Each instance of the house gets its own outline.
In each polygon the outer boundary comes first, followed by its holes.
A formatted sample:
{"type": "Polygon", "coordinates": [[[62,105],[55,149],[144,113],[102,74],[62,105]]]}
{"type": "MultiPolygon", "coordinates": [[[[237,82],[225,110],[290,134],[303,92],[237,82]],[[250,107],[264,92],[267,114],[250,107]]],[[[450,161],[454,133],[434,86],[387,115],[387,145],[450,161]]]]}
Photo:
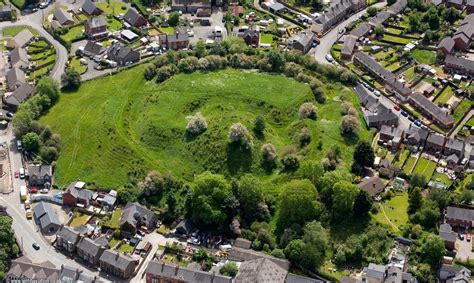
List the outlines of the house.
{"type": "Polygon", "coordinates": [[[397,15],[404,11],[404,10],[407,6],[408,2],[407,0],[400,0],[390,6],[387,11],[392,14],[395,15],[397,15]]]}
{"type": "Polygon", "coordinates": [[[85,46],[84,45],[83,54],[86,56],[93,57],[102,55],[106,50],[106,48],[100,44],[93,41],[88,40],[85,46]]]}
{"type": "Polygon", "coordinates": [[[457,236],[457,234],[456,233],[452,231],[452,229],[451,225],[447,224],[441,224],[440,227],[438,235],[444,240],[444,242],[446,249],[450,250],[454,250],[455,248],[455,244],[457,236]]]}
{"type": "Polygon", "coordinates": [[[126,40],[130,42],[135,40],[138,39],[139,36],[135,33],[128,29],[125,29],[120,32],[121,37],[126,40]]]}
{"type": "Polygon", "coordinates": [[[288,272],[287,270],[281,267],[270,260],[265,258],[259,258],[261,259],[256,259],[242,262],[239,269],[234,281],[235,283],[254,282],[272,282],[276,283],[280,282],[284,283],[288,272]]]}
{"type": "Polygon", "coordinates": [[[257,47],[261,46],[260,45],[260,32],[258,27],[253,27],[243,31],[243,32],[238,35],[241,36],[247,45],[257,47]]]}
{"type": "Polygon", "coordinates": [[[306,54],[312,47],[314,36],[314,34],[309,30],[305,30],[297,33],[291,36],[288,41],[288,48],[291,50],[297,50],[301,52],[302,54],[306,54]]]}
{"type": "Polygon", "coordinates": [[[439,42],[437,49],[438,49],[438,53],[440,56],[445,57],[448,55],[453,53],[455,43],[453,38],[449,36],[444,38],[439,42]]]}
{"type": "Polygon", "coordinates": [[[463,0],[446,0],[446,5],[449,7],[457,8],[455,9],[461,10],[463,5],[463,0]]]}
{"type": "Polygon", "coordinates": [[[90,0],[85,0],[81,8],[82,12],[88,16],[98,16],[102,14],[103,12],[95,3],[90,0]]]}
{"type": "Polygon", "coordinates": [[[377,105],[377,107],[375,111],[369,111],[367,110],[363,111],[363,116],[366,123],[369,128],[375,128],[380,129],[383,125],[390,126],[398,126],[399,120],[398,121],[398,116],[391,110],[380,104],[381,105],[377,105]]]}
{"type": "Polygon", "coordinates": [[[474,0],[466,0],[466,10],[468,14],[470,14],[474,13],[474,0]]]}
{"type": "Polygon", "coordinates": [[[346,60],[350,60],[351,59],[354,52],[355,46],[356,48],[357,37],[352,35],[348,35],[350,36],[346,36],[344,42],[341,52],[341,58],[346,60]]]}
{"type": "Polygon", "coordinates": [[[381,10],[377,15],[373,17],[368,20],[369,24],[373,27],[375,27],[384,23],[394,15],[385,10],[381,10]]]}
{"type": "Polygon", "coordinates": [[[250,249],[251,247],[252,242],[250,240],[243,238],[237,238],[234,243],[234,246],[240,248],[246,249],[250,249]]]}
{"type": "Polygon", "coordinates": [[[311,29],[314,33],[319,34],[323,34],[330,30],[332,27],[353,13],[358,11],[362,9],[367,5],[366,1],[352,0],[342,0],[331,2],[329,7],[325,11],[315,18],[312,24],[311,29]]]}
{"type": "Polygon", "coordinates": [[[24,48],[25,47],[34,40],[34,36],[31,31],[27,28],[25,28],[15,36],[7,43],[7,47],[8,49],[12,49],[18,47],[24,48]]]}
{"type": "Polygon", "coordinates": [[[174,35],[162,34],[159,37],[160,44],[163,48],[175,50],[179,50],[187,48],[189,44],[189,37],[187,33],[182,30],[177,30],[174,35]]]}
{"type": "Polygon", "coordinates": [[[78,182],[73,182],[67,187],[65,191],[62,195],[63,200],[63,204],[73,207],[77,206],[84,207],[88,207],[93,196],[93,192],[85,188],[85,182],[76,181],[78,182]]]}
{"type": "Polygon", "coordinates": [[[354,63],[360,66],[366,70],[373,75],[376,79],[380,81],[385,82],[390,79],[395,78],[395,75],[391,72],[387,70],[382,66],[374,59],[365,53],[363,52],[357,52],[354,56],[354,63]]]}
{"type": "Polygon", "coordinates": [[[454,123],[454,119],[446,112],[445,112],[431,101],[423,95],[418,93],[413,93],[410,97],[409,101],[412,106],[425,114],[426,117],[433,120],[440,126],[445,129],[449,129],[453,127],[454,123]]]}
{"type": "Polygon", "coordinates": [[[370,24],[364,22],[350,32],[350,35],[354,36],[358,39],[362,37],[367,35],[370,32],[371,28],[370,24]]]}
{"type": "Polygon", "coordinates": [[[468,269],[464,267],[445,264],[442,264],[439,270],[438,277],[440,283],[468,283],[472,281],[471,278],[471,271],[468,269]]]}
{"type": "Polygon", "coordinates": [[[73,282],[94,283],[100,281],[95,279],[97,278],[87,275],[83,273],[83,270],[64,265],[62,265],[61,264],[59,281],[62,282],[73,282]]]}
{"type": "Polygon", "coordinates": [[[26,77],[24,71],[17,67],[14,67],[8,71],[6,77],[8,90],[13,91],[20,87],[22,85],[26,83],[26,77]]]}
{"type": "Polygon", "coordinates": [[[463,141],[457,140],[459,139],[448,138],[446,141],[443,152],[443,155],[448,156],[454,154],[461,160],[464,156],[465,145],[463,141]]]}
{"type": "Polygon", "coordinates": [[[288,260],[284,259],[277,258],[260,252],[249,249],[241,248],[235,246],[230,250],[228,258],[230,259],[230,260],[242,262],[247,262],[253,260],[262,259],[266,259],[274,263],[284,270],[289,270],[290,266],[290,262],[288,260]]]}
{"type": "Polygon", "coordinates": [[[132,64],[138,62],[140,59],[140,54],[137,52],[118,42],[116,42],[110,46],[107,51],[107,58],[110,60],[115,62],[120,65],[124,66],[132,64]]]}
{"type": "Polygon", "coordinates": [[[194,223],[189,219],[185,219],[178,223],[178,224],[176,227],[175,232],[178,236],[182,236],[187,237],[191,234],[195,227],[194,223]]]}
{"type": "Polygon", "coordinates": [[[137,203],[128,202],[124,209],[122,216],[120,220],[120,225],[122,232],[126,233],[135,234],[137,230],[143,228],[149,231],[153,231],[155,229],[158,219],[154,212],[153,212],[137,203]]]}
{"type": "Polygon", "coordinates": [[[75,252],[77,243],[81,237],[79,233],[72,228],[67,226],[61,226],[59,230],[57,231],[56,236],[56,247],[63,250],[64,251],[71,254],[75,252]]]}
{"type": "Polygon", "coordinates": [[[449,206],[446,210],[445,218],[445,222],[449,224],[453,227],[470,228],[472,227],[472,223],[474,219],[474,210],[470,209],[451,206],[449,206]]]}
{"type": "Polygon", "coordinates": [[[135,28],[140,28],[147,25],[147,20],[142,16],[133,8],[129,8],[126,14],[124,15],[123,20],[132,26],[137,27],[135,28]]]}
{"type": "Polygon", "coordinates": [[[89,238],[85,237],[81,237],[78,241],[76,245],[76,255],[84,262],[91,266],[95,266],[99,265],[100,258],[105,249],[105,246],[89,238]]]}
{"type": "Polygon", "coordinates": [[[385,185],[379,177],[375,176],[371,177],[367,177],[362,180],[357,186],[362,190],[366,191],[371,197],[375,197],[384,191],[385,185]]]}
{"type": "Polygon", "coordinates": [[[102,16],[98,16],[94,17],[89,17],[85,23],[85,33],[91,41],[92,40],[100,40],[104,39],[108,37],[109,33],[107,29],[107,23],[104,17],[102,16]]]}
{"type": "Polygon", "coordinates": [[[115,205],[117,200],[117,192],[114,190],[110,190],[105,196],[101,196],[96,199],[97,203],[99,203],[103,208],[109,210],[107,211],[111,211],[115,205]]]}
{"type": "Polygon", "coordinates": [[[4,97],[4,101],[5,103],[11,110],[16,111],[22,102],[26,100],[32,96],[36,90],[36,88],[32,85],[28,83],[23,83],[11,93],[6,93],[4,97]]]}
{"type": "Polygon", "coordinates": [[[24,70],[28,69],[30,64],[27,53],[24,48],[16,47],[11,51],[9,55],[10,59],[10,64],[12,68],[19,68],[23,70],[24,70]]]}
{"type": "Polygon", "coordinates": [[[397,79],[396,77],[388,78],[385,82],[385,88],[391,93],[395,94],[401,101],[406,102],[407,98],[412,94],[412,90],[405,84],[397,79]]]}
{"type": "Polygon", "coordinates": [[[406,134],[405,140],[408,145],[417,146],[424,146],[429,133],[426,129],[422,128],[415,127],[410,124],[409,128],[406,134]]]}
{"type": "Polygon", "coordinates": [[[474,61],[463,58],[456,57],[451,55],[447,55],[445,59],[445,69],[452,71],[459,74],[474,76],[474,61]]]}
{"type": "Polygon", "coordinates": [[[31,186],[42,186],[46,188],[50,187],[52,183],[52,178],[53,174],[52,169],[52,165],[48,165],[44,164],[46,165],[29,165],[27,169],[28,169],[28,184],[31,186]]]}
{"type": "Polygon", "coordinates": [[[196,11],[199,9],[207,8],[211,8],[211,1],[209,0],[172,0],[171,7],[172,11],[180,11],[184,13],[190,13],[194,14],[198,12],[196,11]]]}
{"type": "Polygon", "coordinates": [[[11,21],[13,17],[12,16],[12,9],[10,5],[4,5],[0,7],[0,21],[11,21]]]}
{"type": "Polygon", "coordinates": [[[60,9],[56,9],[53,14],[53,20],[57,21],[61,26],[66,26],[75,24],[74,23],[74,21],[71,15],[66,11],[63,11],[65,10],[58,8],[60,9]]]}
{"type": "Polygon", "coordinates": [[[60,272],[51,262],[47,261],[40,263],[34,263],[29,259],[25,256],[12,260],[10,268],[5,274],[5,282],[9,283],[18,282],[57,282],[60,277],[60,272]]]}
{"type": "Polygon", "coordinates": [[[119,252],[110,249],[104,251],[100,257],[99,262],[101,270],[105,272],[123,279],[127,279],[131,278],[135,271],[135,269],[138,264],[137,260],[127,255],[118,253],[119,252]]]}
{"type": "Polygon", "coordinates": [[[36,223],[40,228],[43,233],[48,234],[53,234],[59,229],[61,225],[55,212],[51,204],[41,201],[33,209],[33,216],[36,223]]]}
{"type": "Polygon", "coordinates": [[[439,134],[435,133],[430,133],[432,134],[429,134],[426,141],[424,150],[430,153],[435,154],[441,153],[444,147],[445,139],[445,137],[439,134]]]}
{"type": "Polygon", "coordinates": [[[369,263],[369,266],[364,268],[362,272],[362,282],[373,282],[390,283],[394,282],[401,283],[418,283],[417,279],[411,274],[404,271],[398,267],[391,264],[383,265],[376,264],[372,263],[369,263]]]}
{"type": "Polygon", "coordinates": [[[403,130],[401,130],[397,127],[385,125],[382,125],[380,129],[380,141],[390,143],[390,146],[392,146],[396,148],[400,146],[403,139],[403,130]]]}
{"type": "Polygon", "coordinates": [[[222,275],[217,273],[213,273],[182,267],[177,266],[172,263],[164,263],[160,261],[152,260],[148,265],[145,272],[146,283],[163,282],[183,283],[190,282],[211,282],[228,283],[232,283],[232,278],[227,276],[222,275]]]}

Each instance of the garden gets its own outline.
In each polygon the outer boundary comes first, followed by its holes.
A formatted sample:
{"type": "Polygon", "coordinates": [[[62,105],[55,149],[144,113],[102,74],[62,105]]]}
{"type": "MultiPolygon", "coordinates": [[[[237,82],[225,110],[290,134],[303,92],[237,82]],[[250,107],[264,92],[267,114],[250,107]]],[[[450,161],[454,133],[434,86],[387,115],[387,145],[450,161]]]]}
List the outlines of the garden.
{"type": "Polygon", "coordinates": [[[125,3],[116,1],[108,1],[104,2],[100,2],[96,5],[106,13],[106,14],[115,16],[119,16],[120,14],[124,14],[128,11],[128,7],[125,3]]]}
{"type": "Polygon", "coordinates": [[[408,215],[407,211],[408,205],[408,195],[407,191],[402,193],[398,193],[386,201],[381,202],[378,206],[378,212],[372,217],[379,223],[388,226],[389,229],[398,234],[400,227],[408,222],[408,215]]]}
{"type": "Polygon", "coordinates": [[[430,180],[435,170],[437,163],[433,161],[427,159],[423,157],[420,157],[413,171],[413,174],[419,174],[425,177],[425,180],[430,180]]]}

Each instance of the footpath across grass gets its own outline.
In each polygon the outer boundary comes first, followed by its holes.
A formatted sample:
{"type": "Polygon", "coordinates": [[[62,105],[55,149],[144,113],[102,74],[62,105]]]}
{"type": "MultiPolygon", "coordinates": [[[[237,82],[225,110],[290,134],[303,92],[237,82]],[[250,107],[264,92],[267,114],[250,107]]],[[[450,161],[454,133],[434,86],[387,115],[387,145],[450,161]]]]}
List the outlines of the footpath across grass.
{"type": "Polygon", "coordinates": [[[408,215],[407,211],[408,205],[408,192],[404,192],[393,197],[389,200],[381,203],[377,206],[379,210],[377,214],[373,215],[373,219],[377,222],[386,225],[391,230],[396,233],[399,232],[399,227],[400,227],[408,222],[408,215]]]}

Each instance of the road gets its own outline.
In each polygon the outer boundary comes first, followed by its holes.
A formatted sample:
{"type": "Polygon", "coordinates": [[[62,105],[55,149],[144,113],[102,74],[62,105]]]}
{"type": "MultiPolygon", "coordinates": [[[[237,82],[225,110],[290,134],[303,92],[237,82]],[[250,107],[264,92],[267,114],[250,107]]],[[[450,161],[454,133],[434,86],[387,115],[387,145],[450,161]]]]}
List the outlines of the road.
{"type": "MultiPolygon", "coordinates": [[[[367,8],[351,16],[336,26],[326,34],[320,39],[320,44],[309,52],[314,52],[315,59],[320,63],[329,64],[329,62],[325,58],[326,55],[329,54],[332,46],[338,39],[341,34],[339,34],[339,31],[345,29],[347,25],[356,20],[365,13],[368,8],[367,8]]],[[[387,2],[379,2],[369,7],[373,7],[380,8],[386,6],[387,2]]]]}

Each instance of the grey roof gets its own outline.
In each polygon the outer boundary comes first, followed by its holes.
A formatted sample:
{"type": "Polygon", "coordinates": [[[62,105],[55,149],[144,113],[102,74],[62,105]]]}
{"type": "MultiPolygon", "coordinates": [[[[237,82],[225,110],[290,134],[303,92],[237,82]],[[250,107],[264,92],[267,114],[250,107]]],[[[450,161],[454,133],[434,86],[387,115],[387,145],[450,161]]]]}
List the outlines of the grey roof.
{"type": "Polygon", "coordinates": [[[427,142],[440,146],[444,146],[445,138],[445,137],[439,134],[435,133],[432,133],[428,136],[427,141],[427,142]]]}
{"type": "Polygon", "coordinates": [[[138,38],[138,35],[130,30],[129,29],[126,29],[122,30],[120,34],[121,34],[121,36],[130,41],[134,40],[134,39],[138,38]]]}
{"type": "Polygon", "coordinates": [[[385,185],[379,177],[375,176],[368,178],[364,178],[357,186],[362,190],[366,191],[370,196],[374,196],[380,193],[384,190],[385,186],[385,185]]]}
{"type": "Polygon", "coordinates": [[[341,53],[342,55],[346,55],[351,56],[353,52],[357,41],[357,37],[352,35],[348,35],[350,36],[346,36],[345,39],[341,53]]]}
{"type": "Polygon", "coordinates": [[[377,99],[373,96],[369,94],[367,90],[362,84],[359,84],[355,86],[355,91],[359,99],[361,105],[367,108],[369,108],[373,105],[377,103],[377,99]]]}
{"type": "Polygon", "coordinates": [[[128,269],[130,265],[136,265],[136,260],[131,257],[127,255],[121,254],[115,251],[108,249],[104,251],[100,257],[100,261],[104,262],[113,266],[120,270],[124,270],[128,269]]]}
{"type": "Polygon", "coordinates": [[[395,15],[400,13],[406,8],[407,4],[407,0],[400,0],[395,3],[396,4],[391,5],[388,9],[388,13],[389,12],[395,15]]]}
{"type": "Polygon", "coordinates": [[[439,278],[441,281],[445,281],[455,283],[459,283],[463,282],[467,283],[471,282],[471,271],[465,267],[442,264],[439,271],[439,278]],[[451,281],[446,281],[449,280],[451,281]]]}
{"type": "Polygon", "coordinates": [[[368,264],[370,265],[366,268],[364,268],[365,273],[368,278],[379,280],[383,280],[385,273],[385,267],[386,266],[377,264],[371,263],[368,264]]]}
{"type": "Polygon", "coordinates": [[[120,226],[127,222],[135,227],[141,223],[141,225],[145,225],[148,227],[158,218],[153,212],[137,203],[128,202],[124,209],[122,216],[120,220],[120,226]]]}
{"type": "Polygon", "coordinates": [[[129,8],[129,9],[125,15],[124,14],[123,20],[124,20],[131,25],[135,25],[138,21],[140,18],[144,18],[133,8],[129,8]]]}
{"type": "Polygon", "coordinates": [[[311,44],[312,44],[313,39],[314,35],[311,31],[307,30],[303,31],[301,31],[297,33],[290,37],[289,41],[293,42],[297,42],[301,44],[303,46],[307,46],[311,44]]]}
{"type": "Polygon", "coordinates": [[[85,0],[81,8],[83,12],[84,12],[89,15],[92,15],[96,10],[100,10],[101,14],[103,12],[97,5],[90,0],[85,0]]]}
{"type": "Polygon", "coordinates": [[[53,211],[54,212],[49,212],[45,214],[39,218],[40,225],[43,229],[47,227],[51,224],[53,224],[57,226],[60,226],[61,224],[55,212],[53,211]]]}
{"type": "Polygon", "coordinates": [[[454,121],[452,117],[447,113],[445,112],[431,101],[423,95],[418,93],[415,93],[410,96],[411,101],[412,101],[420,108],[427,112],[436,119],[440,121],[444,124],[452,124],[454,121]]]}
{"type": "Polygon", "coordinates": [[[42,177],[48,175],[48,176],[52,176],[52,165],[29,165],[28,168],[28,175],[31,176],[36,175],[34,176],[42,177]]]}
{"type": "Polygon", "coordinates": [[[18,106],[35,92],[36,88],[32,85],[27,83],[23,83],[8,96],[5,97],[5,102],[10,105],[17,106],[18,106]]]}
{"type": "Polygon", "coordinates": [[[55,213],[51,205],[52,204],[46,203],[48,202],[40,201],[33,209],[33,213],[36,219],[38,219],[47,214],[55,214],[55,213]]]}
{"type": "Polygon", "coordinates": [[[112,45],[112,47],[111,45],[107,51],[107,56],[109,59],[117,62],[126,59],[127,55],[128,57],[130,53],[137,53],[137,52],[118,42],[117,42],[112,45]]]}
{"type": "Polygon", "coordinates": [[[246,249],[250,249],[252,242],[250,240],[243,238],[237,238],[234,243],[234,246],[237,247],[246,249]]]}
{"type": "Polygon", "coordinates": [[[29,62],[27,53],[24,48],[19,47],[15,47],[10,53],[10,60],[12,67],[15,67],[28,66],[29,62]]]}
{"type": "Polygon", "coordinates": [[[72,182],[67,188],[65,192],[65,193],[69,193],[75,197],[76,198],[87,200],[89,200],[92,198],[93,194],[93,192],[85,188],[77,188],[76,185],[79,182],[72,182]]]}
{"type": "Polygon", "coordinates": [[[442,239],[449,242],[455,242],[457,234],[452,231],[452,227],[448,224],[442,224],[441,226],[440,224],[439,235],[442,239]]]}
{"type": "Polygon", "coordinates": [[[451,219],[455,219],[465,221],[470,221],[474,220],[474,210],[470,209],[462,208],[452,206],[448,206],[447,209],[446,217],[451,219]]]}
{"type": "Polygon", "coordinates": [[[96,16],[98,17],[89,17],[86,22],[89,27],[92,28],[96,28],[104,26],[108,26],[107,25],[105,18],[106,17],[100,16],[96,16]]]}
{"type": "Polygon", "coordinates": [[[16,84],[19,83],[24,83],[26,82],[26,78],[25,74],[22,70],[17,67],[14,67],[7,72],[7,83],[10,89],[11,88],[16,84]]]}
{"type": "Polygon", "coordinates": [[[469,73],[470,73],[474,74],[474,61],[473,61],[463,58],[456,57],[448,54],[445,59],[445,64],[449,67],[455,68],[459,70],[465,70],[469,73]]]}
{"type": "Polygon", "coordinates": [[[321,283],[325,281],[318,280],[308,277],[306,277],[290,273],[289,272],[286,278],[285,283],[321,283]]]}
{"type": "Polygon", "coordinates": [[[464,152],[464,142],[461,141],[457,139],[448,138],[446,142],[445,147],[449,149],[462,152],[463,150],[464,152]]]}
{"type": "Polygon", "coordinates": [[[404,95],[408,95],[412,92],[410,88],[406,85],[400,81],[395,77],[393,77],[388,79],[387,78],[386,83],[389,85],[396,91],[400,94],[404,95]]]}
{"type": "Polygon", "coordinates": [[[82,237],[78,242],[76,246],[77,246],[77,248],[85,252],[90,255],[94,256],[94,257],[98,255],[101,251],[102,247],[106,247],[100,243],[98,243],[91,239],[86,237],[82,237]]]}
{"type": "Polygon", "coordinates": [[[6,277],[20,278],[25,279],[44,280],[55,281],[59,279],[60,274],[59,270],[54,267],[50,262],[36,263],[32,263],[27,257],[22,257],[17,259],[12,260],[10,268],[6,274],[6,277]]]}
{"type": "Polygon", "coordinates": [[[363,52],[358,52],[354,54],[354,59],[356,59],[368,69],[370,70],[378,76],[383,80],[387,80],[396,76],[391,72],[387,70],[382,66],[374,59],[365,53],[363,52]]]}
{"type": "Polygon", "coordinates": [[[66,24],[69,22],[74,22],[73,18],[72,17],[68,12],[61,9],[56,9],[53,14],[53,17],[62,25],[66,24]]]}
{"type": "Polygon", "coordinates": [[[272,282],[276,283],[280,282],[284,282],[287,274],[287,270],[279,266],[270,260],[265,258],[255,259],[256,260],[245,261],[241,263],[239,270],[235,278],[235,283],[248,282],[272,282]]]}
{"type": "Polygon", "coordinates": [[[108,194],[105,197],[104,195],[103,202],[105,203],[109,206],[112,207],[114,206],[116,201],[116,197],[112,196],[108,194]]]}
{"type": "Polygon", "coordinates": [[[382,24],[386,21],[391,17],[392,17],[392,14],[386,11],[387,10],[382,10],[375,16],[373,18],[369,19],[369,23],[373,26],[378,26],[376,25],[382,24]]]}
{"type": "Polygon", "coordinates": [[[283,269],[288,270],[290,266],[290,262],[288,260],[284,259],[277,258],[260,252],[249,249],[245,249],[237,247],[234,246],[230,251],[229,255],[229,259],[237,261],[250,261],[258,259],[267,259],[271,261],[282,268],[283,269]]]}
{"type": "Polygon", "coordinates": [[[101,45],[101,44],[91,41],[87,41],[86,45],[84,47],[84,51],[90,53],[90,54],[99,55],[105,52],[106,48],[101,45]]]}
{"type": "Polygon", "coordinates": [[[278,2],[272,4],[271,3],[270,8],[273,10],[277,12],[281,10],[285,9],[285,6],[282,4],[278,2]]]}
{"type": "Polygon", "coordinates": [[[356,28],[350,32],[350,34],[359,38],[366,35],[370,30],[371,28],[370,24],[369,24],[365,22],[361,24],[356,28]]]}
{"type": "Polygon", "coordinates": [[[28,28],[25,28],[15,36],[12,40],[12,41],[15,44],[20,47],[23,47],[34,38],[34,36],[28,28]]]}
{"type": "Polygon", "coordinates": [[[56,236],[61,238],[66,241],[74,244],[77,242],[80,237],[79,233],[78,233],[71,228],[67,226],[63,226],[57,231],[56,236]]]}
{"type": "Polygon", "coordinates": [[[407,132],[407,139],[412,142],[417,143],[419,143],[427,139],[429,133],[426,129],[415,127],[410,125],[410,127],[408,131],[407,132]]]}
{"type": "Polygon", "coordinates": [[[172,35],[164,34],[160,35],[160,41],[162,42],[166,42],[170,43],[175,42],[189,41],[189,37],[187,33],[185,31],[181,30],[177,30],[174,35],[173,33],[172,35]]]}

